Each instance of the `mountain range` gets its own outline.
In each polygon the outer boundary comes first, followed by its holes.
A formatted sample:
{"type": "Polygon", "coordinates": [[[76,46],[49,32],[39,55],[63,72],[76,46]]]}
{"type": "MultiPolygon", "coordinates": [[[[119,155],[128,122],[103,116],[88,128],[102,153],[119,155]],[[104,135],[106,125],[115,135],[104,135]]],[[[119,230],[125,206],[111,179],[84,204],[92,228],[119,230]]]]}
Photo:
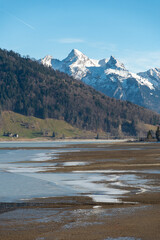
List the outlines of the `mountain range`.
{"type": "Polygon", "coordinates": [[[51,67],[55,70],[58,70],[67,74],[73,77],[77,80],[80,80],[89,85],[108,96],[123,100],[129,101],[133,103],[150,109],[160,113],[160,68],[149,69],[148,71],[135,74],[136,73],[132,73],[125,68],[124,64],[120,62],[112,56],[108,59],[97,60],[89,58],[77,49],[73,49],[66,58],[61,61],[48,55],[39,61],[46,66],[51,67]]]}
{"type": "MultiPolygon", "coordinates": [[[[22,57],[18,54],[14,52],[0,49],[0,113],[7,111],[12,111],[27,116],[32,116],[43,119],[53,119],[62,120],[77,128],[94,132],[101,132],[105,133],[109,136],[120,137],[141,135],[154,126],[158,125],[160,122],[160,114],[156,113],[127,101],[118,100],[107,96],[96,90],[92,87],[62,72],[44,66],[36,61],[31,60],[29,57],[22,57]]],[[[22,128],[32,129],[36,124],[28,124],[28,120],[22,122],[18,120],[22,124],[22,128]]],[[[4,126],[2,113],[0,116],[0,130],[3,131],[4,126]]],[[[52,129],[46,124],[43,128],[49,133],[52,129]]],[[[74,58],[71,60],[74,62],[75,50],[69,56],[74,58]]],[[[15,122],[15,117],[10,117],[11,124],[15,122]]],[[[93,61],[88,59],[88,65],[91,65],[93,61]]],[[[83,60],[85,56],[81,56],[81,60],[83,60]]],[[[61,62],[56,61],[57,65],[61,62]]],[[[101,64],[105,63],[106,59],[101,64]]],[[[124,66],[118,66],[119,68],[124,66]]],[[[99,64],[95,62],[94,64],[99,64]]]]}

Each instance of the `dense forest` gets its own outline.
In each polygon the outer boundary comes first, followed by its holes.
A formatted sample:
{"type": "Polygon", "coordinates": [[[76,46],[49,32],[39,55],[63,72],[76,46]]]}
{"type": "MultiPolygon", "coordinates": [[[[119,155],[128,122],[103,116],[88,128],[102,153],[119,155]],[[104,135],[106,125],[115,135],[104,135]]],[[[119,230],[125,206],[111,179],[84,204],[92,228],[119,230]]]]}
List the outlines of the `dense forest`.
{"type": "Polygon", "coordinates": [[[73,125],[79,128],[82,128],[87,130],[111,132],[114,135],[118,135],[118,131],[126,135],[136,135],[136,126],[137,122],[141,122],[149,124],[155,125],[160,123],[160,115],[131,103],[114,99],[106,96],[81,82],[74,79],[65,74],[44,66],[36,61],[31,60],[29,57],[22,57],[18,54],[14,52],[0,49],[0,108],[3,110],[10,110],[28,116],[33,116],[44,119],[47,118],[52,118],[64,120],[73,125]]]}

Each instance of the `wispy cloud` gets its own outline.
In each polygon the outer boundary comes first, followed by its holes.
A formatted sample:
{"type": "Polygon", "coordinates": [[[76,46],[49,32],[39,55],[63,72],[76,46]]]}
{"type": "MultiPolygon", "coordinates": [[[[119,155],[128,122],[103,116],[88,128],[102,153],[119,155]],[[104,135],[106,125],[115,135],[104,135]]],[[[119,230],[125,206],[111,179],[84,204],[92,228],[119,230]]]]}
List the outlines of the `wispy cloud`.
{"type": "Polygon", "coordinates": [[[7,14],[11,16],[24,25],[33,30],[35,30],[35,28],[31,25],[26,22],[20,18],[14,15],[7,11],[2,11],[5,12],[7,14]]]}
{"type": "Polygon", "coordinates": [[[60,38],[62,39],[58,39],[58,42],[66,44],[78,43],[82,43],[85,42],[84,39],[76,38],[60,38]]]}
{"type": "Polygon", "coordinates": [[[31,25],[27,23],[21,19],[15,16],[14,16],[17,20],[26,26],[33,30],[35,30],[35,28],[31,25]]]}

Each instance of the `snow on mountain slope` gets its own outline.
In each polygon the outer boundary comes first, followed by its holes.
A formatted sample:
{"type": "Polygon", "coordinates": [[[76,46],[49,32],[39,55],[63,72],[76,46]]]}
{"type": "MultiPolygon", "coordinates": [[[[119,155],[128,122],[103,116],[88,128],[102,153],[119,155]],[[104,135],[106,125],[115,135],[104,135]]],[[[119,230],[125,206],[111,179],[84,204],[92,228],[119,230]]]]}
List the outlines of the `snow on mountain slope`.
{"type": "Polygon", "coordinates": [[[61,61],[56,59],[51,58],[51,56],[47,56],[41,60],[42,64],[48,66],[52,66],[56,70],[67,73],[75,78],[75,79],[80,80],[93,87],[97,90],[111,97],[116,97],[114,98],[130,101],[134,103],[151,109],[160,112],[160,106],[157,106],[157,101],[160,101],[160,69],[157,68],[148,70],[147,72],[135,74],[130,72],[125,68],[124,64],[118,61],[115,57],[111,56],[109,60],[106,59],[98,60],[91,59],[78,50],[77,49],[73,49],[66,58],[61,61]]]}
{"type": "Polygon", "coordinates": [[[66,58],[61,61],[60,61],[56,59],[50,58],[50,56],[46,56],[45,58],[41,59],[41,63],[47,66],[51,66],[56,70],[58,70],[66,73],[74,77],[75,79],[80,80],[86,75],[89,70],[88,68],[94,66],[94,67],[97,66],[98,68],[99,64],[97,60],[95,60],[89,59],[89,58],[78,50],[77,49],[73,49],[66,58]]]}
{"type": "Polygon", "coordinates": [[[160,68],[153,68],[155,69],[150,69],[147,71],[146,72],[142,72],[138,73],[138,75],[144,78],[147,78],[149,81],[150,82],[154,85],[153,86],[160,88],[160,68]]]}
{"type": "Polygon", "coordinates": [[[52,60],[52,56],[49,55],[45,56],[42,60],[41,58],[41,63],[46,66],[48,67],[52,67],[51,60],[52,60]]]}
{"type": "Polygon", "coordinates": [[[115,57],[111,56],[109,60],[106,64],[106,68],[110,68],[120,70],[126,70],[124,64],[118,61],[115,57]]]}
{"type": "MultiPolygon", "coordinates": [[[[44,58],[41,60],[42,64],[46,65],[47,67],[52,66],[55,70],[59,70],[68,74],[79,80],[85,80],[86,74],[87,76],[87,80],[88,84],[89,73],[92,78],[94,74],[101,82],[101,76],[103,80],[105,76],[110,75],[116,75],[119,79],[116,78],[116,81],[118,80],[121,82],[128,78],[132,78],[136,79],[139,84],[144,85],[145,85],[151,89],[154,89],[153,84],[146,78],[140,75],[142,74],[136,75],[138,74],[131,73],[127,70],[126,69],[124,65],[112,56],[110,57],[109,61],[106,59],[98,60],[90,59],[85,55],[77,49],[73,49],[65,59],[61,61],[54,59],[49,55],[44,58]],[[100,69],[95,69],[98,68],[100,69]]],[[[114,81],[115,79],[111,78],[111,81],[114,81]]]]}
{"type": "Polygon", "coordinates": [[[73,49],[67,57],[63,60],[62,61],[62,66],[61,71],[63,71],[71,75],[78,80],[81,80],[86,75],[89,70],[89,67],[98,66],[98,64],[94,61],[90,59],[85,55],[78,50],[77,49],[73,49]]]}

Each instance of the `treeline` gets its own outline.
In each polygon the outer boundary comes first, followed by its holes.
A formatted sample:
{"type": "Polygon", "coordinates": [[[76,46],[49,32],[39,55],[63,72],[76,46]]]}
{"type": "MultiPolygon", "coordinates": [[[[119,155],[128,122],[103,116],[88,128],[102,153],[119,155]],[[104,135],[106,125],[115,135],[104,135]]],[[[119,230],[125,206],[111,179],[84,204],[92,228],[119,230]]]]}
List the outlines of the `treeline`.
{"type": "Polygon", "coordinates": [[[150,129],[147,133],[147,138],[146,139],[150,141],[155,140],[160,141],[160,127],[158,126],[156,131],[155,132],[151,130],[150,129]]]}
{"type": "Polygon", "coordinates": [[[79,81],[75,80],[67,75],[46,67],[36,61],[31,60],[29,57],[22,57],[18,54],[12,51],[0,50],[0,103],[2,110],[10,110],[29,116],[34,116],[40,118],[55,118],[64,120],[77,127],[89,130],[101,130],[112,133],[112,135],[118,135],[118,131],[128,135],[137,135],[136,128],[137,122],[142,122],[155,125],[160,123],[160,115],[159,115],[148,110],[128,102],[118,100],[108,97],[79,81]]]}

